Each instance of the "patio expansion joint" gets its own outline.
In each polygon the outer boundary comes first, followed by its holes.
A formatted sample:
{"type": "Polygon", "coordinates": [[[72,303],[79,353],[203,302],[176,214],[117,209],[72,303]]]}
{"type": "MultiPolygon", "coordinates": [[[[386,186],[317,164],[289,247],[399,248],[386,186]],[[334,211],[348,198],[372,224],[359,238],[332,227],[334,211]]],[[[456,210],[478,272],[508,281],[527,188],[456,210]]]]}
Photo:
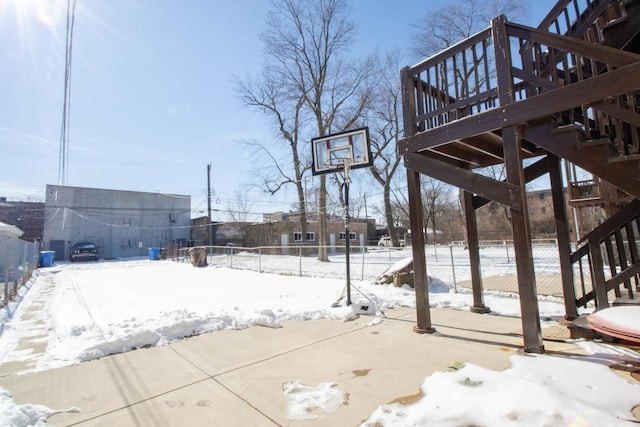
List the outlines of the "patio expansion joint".
{"type": "Polygon", "coordinates": [[[192,384],[187,384],[159,395],[144,400],[149,400],[174,391],[205,381],[211,380],[242,401],[258,413],[270,421],[275,425],[280,425],[278,422],[259,409],[244,397],[222,383],[217,378],[232,372],[244,369],[248,367],[260,364],[270,360],[275,359],[318,344],[324,342],[343,336],[348,335],[369,327],[371,326],[366,324],[353,329],[316,340],[310,343],[286,350],[251,362],[246,364],[222,371],[212,375],[207,372],[174,347],[170,345],[169,347],[180,357],[207,376],[207,378],[193,382],[192,384]]]}

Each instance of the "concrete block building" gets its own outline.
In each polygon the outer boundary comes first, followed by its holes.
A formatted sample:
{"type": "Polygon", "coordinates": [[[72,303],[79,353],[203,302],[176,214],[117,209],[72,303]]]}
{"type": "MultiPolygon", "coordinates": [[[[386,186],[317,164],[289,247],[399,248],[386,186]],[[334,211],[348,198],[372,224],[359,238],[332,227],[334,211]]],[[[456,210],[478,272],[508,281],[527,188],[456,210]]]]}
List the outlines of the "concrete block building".
{"type": "Polygon", "coordinates": [[[46,189],[43,238],[43,249],[56,251],[55,260],[69,259],[70,249],[73,243],[90,241],[97,245],[100,259],[141,256],[148,255],[148,247],[163,247],[170,242],[184,244],[190,238],[190,227],[191,197],[186,195],[165,194],[76,187],[53,185],[47,185],[46,189]]]}

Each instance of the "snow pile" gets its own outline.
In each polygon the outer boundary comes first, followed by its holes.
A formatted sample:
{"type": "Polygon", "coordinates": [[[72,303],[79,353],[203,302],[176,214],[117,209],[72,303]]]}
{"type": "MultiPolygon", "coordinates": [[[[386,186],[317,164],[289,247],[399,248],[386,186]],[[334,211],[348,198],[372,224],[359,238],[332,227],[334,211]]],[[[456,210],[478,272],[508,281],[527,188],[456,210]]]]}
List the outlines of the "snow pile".
{"type": "Polygon", "coordinates": [[[471,364],[462,365],[461,369],[435,373],[426,379],[420,388],[425,397],[412,405],[391,404],[380,406],[361,426],[370,427],[420,425],[436,425],[440,427],[468,425],[489,426],[608,426],[628,426],[633,419],[630,410],[639,403],[640,386],[623,381],[606,366],[588,362],[544,355],[531,356],[512,356],[512,368],[499,373],[471,364]]]}
{"type": "Polygon", "coordinates": [[[334,388],[338,385],[333,382],[322,383],[315,387],[306,386],[297,381],[293,382],[288,382],[283,385],[283,389],[287,402],[287,418],[294,420],[307,419],[318,419],[323,418],[326,414],[335,412],[340,406],[347,403],[347,394],[334,388]]]}
{"type": "Polygon", "coordinates": [[[64,412],[79,412],[78,408],[72,408],[64,410],[53,410],[41,405],[28,404],[20,405],[14,404],[11,393],[1,388],[0,389],[0,419],[3,426],[34,426],[38,427],[47,425],[46,420],[53,415],[64,412]]]}

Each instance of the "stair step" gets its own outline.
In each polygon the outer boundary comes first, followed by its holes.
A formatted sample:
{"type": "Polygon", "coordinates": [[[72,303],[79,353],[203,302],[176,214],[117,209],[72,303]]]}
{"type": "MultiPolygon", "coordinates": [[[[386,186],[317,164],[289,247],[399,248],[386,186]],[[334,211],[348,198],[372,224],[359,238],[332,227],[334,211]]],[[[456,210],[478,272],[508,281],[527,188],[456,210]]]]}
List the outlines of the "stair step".
{"type": "Polygon", "coordinates": [[[595,332],[588,323],[586,315],[581,315],[573,320],[567,323],[567,328],[569,329],[570,335],[572,339],[593,339],[597,336],[595,332]]]}
{"type": "MultiPolygon", "coordinates": [[[[612,301],[612,305],[615,306],[637,305],[640,305],[640,295],[637,296],[633,298],[630,298],[627,296],[616,297],[616,299],[612,301]]],[[[622,290],[623,293],[628,291],[622,290]]]]}
{"type": "Polygon", "coordinates": [[[550,130],[550,134],[553,135],[560,135],[565,133],[574,132],[581,132],[582,130],[583,129],[579,126],[574,124],[571,124],[567,125],[561,125],[554,127],[550,130]]]}
{"type": "Polygon", "coordinates": [[[640,154],[632,154],[628,155],[620,155],[612,156],[608,158],[608,162],[611,163],[631,162],[638,161],[640,160],[640,154]]]}
{"type": "Polygon", "coordinates": [[[609,138],[605,137],[602,138],[585,140],[585,141],[579,143],[579,147],[582,148],[588,148],[596,146],[610,146],[611,148],[615,148],[612,142],[609,138]]]}
{"type": "Polygon", "coordinates": [[[602,26],[602,30],[605,31],[617,25],[618,25],[628,21],[627,17],[621,17],[614,20],[608,22],[602,26]]]}

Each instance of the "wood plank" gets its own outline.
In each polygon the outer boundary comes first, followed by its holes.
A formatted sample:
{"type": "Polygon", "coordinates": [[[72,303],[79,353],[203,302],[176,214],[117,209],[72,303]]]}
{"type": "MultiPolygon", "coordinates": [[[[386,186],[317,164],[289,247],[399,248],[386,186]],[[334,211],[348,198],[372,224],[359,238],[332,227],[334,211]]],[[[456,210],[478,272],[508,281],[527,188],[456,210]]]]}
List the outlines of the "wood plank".
{"type": "Polygon", "coordinates": [[[519,187],[503,182],[497,181],[488,177],[474,173],[468,170],[457,168],[446,163],[414,153],[405,155],[405,167],[410,170],[418,172],[435,178],[446,183],[473,193],[478,194],[488,199],[496,201],[513,209],[518,210],[522,210],[522,204],[520,196],[521,190],[519,187]]]}

